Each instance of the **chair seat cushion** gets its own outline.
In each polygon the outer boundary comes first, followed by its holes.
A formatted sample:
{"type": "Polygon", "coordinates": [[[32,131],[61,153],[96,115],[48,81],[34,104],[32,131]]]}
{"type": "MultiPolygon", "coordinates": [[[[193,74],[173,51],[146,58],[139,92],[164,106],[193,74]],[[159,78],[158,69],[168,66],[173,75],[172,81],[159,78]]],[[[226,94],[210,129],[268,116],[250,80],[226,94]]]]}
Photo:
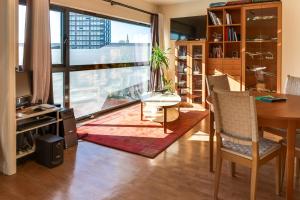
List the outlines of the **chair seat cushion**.
{"type": "MultiPolygon", "coordinates": [[[[243,145],[239,144],[224,140],[223,143],[222,150],[231,153],[244,157],[251,160],[252,158],[252,146],[247,145],[243,145]]],[[[259,142],[259,155],[260,159],[261,159],[273,152],[281,148],[281,145],[278,143],[274,142],[270,140],[265,139],[261,139],[259,142]]]]}

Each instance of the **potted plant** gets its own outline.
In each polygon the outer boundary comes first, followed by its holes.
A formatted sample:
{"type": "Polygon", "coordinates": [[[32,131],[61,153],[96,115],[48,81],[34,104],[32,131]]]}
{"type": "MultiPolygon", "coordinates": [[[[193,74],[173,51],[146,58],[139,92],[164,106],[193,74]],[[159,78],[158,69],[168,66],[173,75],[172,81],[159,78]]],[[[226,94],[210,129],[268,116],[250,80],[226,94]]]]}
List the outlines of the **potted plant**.
{"type": "Polygon", "coordinates": [[[167,56],[169,49],[165,50],[162,49],[157,45],[156,44],[154,48],[153,46],[151,60],[153,77],[154,85],[154,89],[153,87],[154,92],[163,92],[167,91],[171,92],[173,91],[172,86],[172,81],[167,79],[164,75],[164,71],[169,69],[169,60],[167,56]]]}

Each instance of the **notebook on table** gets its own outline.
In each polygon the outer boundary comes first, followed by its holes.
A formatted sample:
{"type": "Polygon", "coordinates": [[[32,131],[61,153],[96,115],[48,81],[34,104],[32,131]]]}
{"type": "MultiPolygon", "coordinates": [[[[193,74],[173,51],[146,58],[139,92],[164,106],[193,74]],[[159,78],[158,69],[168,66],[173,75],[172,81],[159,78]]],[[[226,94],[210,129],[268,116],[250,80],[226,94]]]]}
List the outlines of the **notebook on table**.
{"type": "Polygon", "coordinates": [[[280,97],[276,97],[269,95],[265,96],[260,96],[256,97],[256,100],[264,102],[272,103],[273,102],[282,102],[287,101],[287,98],[280,97]]]}

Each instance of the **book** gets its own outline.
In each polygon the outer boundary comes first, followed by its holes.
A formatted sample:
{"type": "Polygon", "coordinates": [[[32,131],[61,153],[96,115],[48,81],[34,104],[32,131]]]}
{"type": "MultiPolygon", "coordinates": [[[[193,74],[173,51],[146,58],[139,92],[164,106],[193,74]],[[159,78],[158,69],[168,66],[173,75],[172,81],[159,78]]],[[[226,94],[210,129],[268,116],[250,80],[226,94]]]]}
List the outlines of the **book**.
{"type": "Polygon", "coordinates": [[[209,11],[209,13],[208,11],[211,20],[214,26],[215,25],[222,25],[222,22],[219,17],[216,17],[218,16],[214,13],[209,11]]]}
{"type": "Polygon", "coordinates": [[[211,3],[210,2],[209,7],[221,7],[226,5],[226,2],[216,2],[215,3],[211,3]]]}
{"type": "Polygon", "coordinates": [[[287,98],[278,97],[270,96],[272,95],[269,95],[265,96],[260,96],[256,97],[256,100],[269,103],[276,102],[282,102],[287,101],[287,98]]]}
{"type": "Polygon", "coordinates": [[[231,14],[227,13],[226,14],[226,23],[227,25],[231,25],[232,23],[232,18],[231,14]]]}
{"type": "Polygon", "coordinates": [[[234,1],[229,1],[225,4],[228,6],[229,5],[235,5],[244,4],[251,3],[251,0],[236,0],[234,1]]]}

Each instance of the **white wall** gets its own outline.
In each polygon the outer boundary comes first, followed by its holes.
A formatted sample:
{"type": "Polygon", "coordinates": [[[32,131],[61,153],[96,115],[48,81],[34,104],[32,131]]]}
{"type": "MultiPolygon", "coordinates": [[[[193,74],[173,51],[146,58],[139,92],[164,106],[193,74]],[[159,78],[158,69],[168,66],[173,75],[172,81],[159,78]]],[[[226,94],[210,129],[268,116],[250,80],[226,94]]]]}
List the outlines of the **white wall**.
{"type": "Polygon", "coordinates": [[[283,22],[282,20],[283,28],[283,57],[282,74],[282,78],[284,84],[286,79],[287,74],[300,77],[300,28],[299,24],[300,16],[300,0],[283,0],[283,22]]]}
{"type": "MultiPolygon", "coordinates": [[[[296,23],[300,18],[300,0],[282,0],[283,4],[283,22],[282,20],[283,28],[283,45],[282,51],[283,55],[282,60],[282,88],[283,88],[288,74],[300,77],[300,26],[296,23]]],[[[159,12],[164,15],[164,29],[165,47],[167,48],[173,46],[170,42],[170,18],[183,17],[202,15],[206,15],[206,10],[210,2],[215,2],[215,0],[202,0],[197,2],[168,5],[159,7],[159,12]]],[[[173,59],[171,55],[170,60],[173,64],[173,59]]]]}
{"type": "Polygon", "coordinates": [[[174,45],[175,43],[170,41],[170,20],[171,18],[175,18],[193,16],[206,15],[208,6],[210,2],[215,2],[215,0],[202,0],[198,2],[184,3],[182,3],[170,5],[164,5],[159,7],[159,12],[163,15],[164,23],[163,28],[164,26],[164,44],[163,44],[166,49],[170,48],[170,57],[169,55],[170,64],[169,69],[166,75],[167,75],[168,79],[172,79],[174,83],[175,73],[175,69],[174,62],[175,64],[174,45]]]}
{"type": "MultiPolygon", "coordinates": [[[[50,0],[52,4],[68,7],[76,9],[81,10],[97,13],[108,16],[116,17],[118,18],[125,19],[138,22],[150,23],[150,15],[141,12],[115,5],[111,7],[110,3],[102,1],[103,0],[50,0]]],[[[118,0],[118,2],[128,5],[151,12],[156,13],[158,8],[158,7],[152,4],[139,0],[118,0]]]]}

